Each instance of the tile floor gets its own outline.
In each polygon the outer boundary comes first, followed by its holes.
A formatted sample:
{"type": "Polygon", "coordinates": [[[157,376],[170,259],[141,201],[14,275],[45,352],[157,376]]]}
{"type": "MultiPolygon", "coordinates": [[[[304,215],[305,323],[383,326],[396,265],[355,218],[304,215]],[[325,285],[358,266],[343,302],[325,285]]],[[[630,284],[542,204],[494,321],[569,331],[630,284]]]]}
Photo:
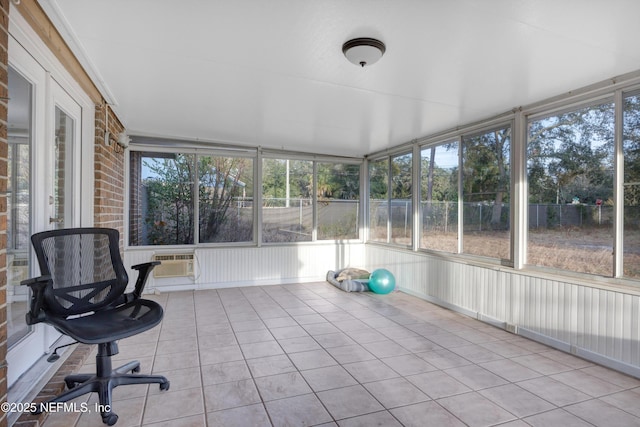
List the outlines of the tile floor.
{"type": "MultiPolygon", "coordinates": [[[[121,341],[117,361],[141,360],[143,372],[163,373],[172,381],[170,391],[160,392],[157,386],[125,386],[115,389],[113,409],[119,416],[118,426],[417,426],[640,426],[640,381],[471,319],[400,292],[385,295],[345,293],[328,284],[320,283],[169,293],[151,297],[165,306],[163,324],[137,337],[121,341]]],[[[92,411],[82,414],[70,412],[50,414],[44,426],[102,426],[100,415],[92,411]]],[[[85,370],[93,371],[91,356],[85,370]]],[[[96,399],[89,398],[89,409],[96,399]]]]}

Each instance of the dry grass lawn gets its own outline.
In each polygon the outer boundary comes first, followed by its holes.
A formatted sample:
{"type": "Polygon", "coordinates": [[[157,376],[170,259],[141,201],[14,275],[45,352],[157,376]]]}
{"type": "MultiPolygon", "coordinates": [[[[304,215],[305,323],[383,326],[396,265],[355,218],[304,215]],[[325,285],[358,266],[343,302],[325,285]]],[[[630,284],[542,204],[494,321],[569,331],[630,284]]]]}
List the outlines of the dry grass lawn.
{"type": "MultiPolygon", "coordinates": [[[[585,228],[572,227],[561,229],[530,230],[529,235],[528,248],[528,264],[611,277],[613,272],[613,231],[609,228],[585,228]]],[[[464,244],[464,253],[494,258],[509,259],[510,243],[508,232],[488,231],[482,232],[465,233],[464,244]]],[[[640,278],[640,231],[625,230],[624,277],[640,278]]],[[[423,235],[421,247],[441,251],[455,253],[457,249],[457,233],[446,233],[430,232],[423,235]]]]}

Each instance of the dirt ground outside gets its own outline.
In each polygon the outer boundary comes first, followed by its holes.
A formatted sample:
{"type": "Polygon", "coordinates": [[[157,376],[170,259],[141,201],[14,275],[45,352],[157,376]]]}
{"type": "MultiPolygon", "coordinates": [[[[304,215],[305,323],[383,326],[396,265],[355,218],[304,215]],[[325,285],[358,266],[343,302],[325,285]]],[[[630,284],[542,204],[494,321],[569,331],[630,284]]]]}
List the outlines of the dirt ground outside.
{"type": "MultiPolygon", "coordinates": [[[[613,273],[613,245],[614,241],[613,230],[609,227],[563,227],[565,228],[529,230],[528,249],[528,264],[533,265],[611,277],[613,273]]],[[[482,232],[465,232],[463,253],[505,259],[510,259],[510,241],[508,232],[500,231],[486,231],[482,232]]],[[[624,277],[640,278],[640,230],[626,230],[624,238],[624,277]]],[[[421,241],[421,248],[430,249],[453,253],[457,252],[457,232],[446,233],[424,231],[421,241]]]]}

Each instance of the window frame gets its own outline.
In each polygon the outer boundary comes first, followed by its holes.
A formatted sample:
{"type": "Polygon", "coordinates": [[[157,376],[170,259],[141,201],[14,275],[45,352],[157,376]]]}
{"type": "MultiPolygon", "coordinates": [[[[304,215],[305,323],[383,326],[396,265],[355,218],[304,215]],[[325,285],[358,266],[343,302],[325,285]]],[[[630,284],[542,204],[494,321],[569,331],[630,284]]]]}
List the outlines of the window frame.
{"type": "Polygon", "coordinates": [[[126,152],[124,165],[126,187],[125,191],[124,240],[124,247],[128,250],[179,250],[198,248],[242,247],[328,244],[343,243],[364,243],[364,229],[363,194],[363,172],[364,158],[333,156],[323,156],[275,150],[268,150],[257,147],[230,146],[225,144],[200,144],[196,142],[184,140],[165,140],[161,138],[141,137],[132,136],[132,141],[126,152]],[[196,164],[194,170],[195,188],[199,186],[198,156],[251,158],[253,162],[253,241],[199,243],[199,194],[194,194],[194,243],[189,244],[153,245],[132,245],[130,240],[131,210],[131,151],[154,154],[193,154],[196,164]],[[313,208],[313,237],[311,241],[288,242],[264,242],[262,230],[262,177],[263,169],[262,160],[268,158],[311,161],[313,168],[313,182],[316,183],[316,166],[317,162],[359,165],[359,182],[358,237],[353,239],[317,239],[317,185],[313,186],[312,204],[313,208]]]}
{"type": "Polygon", "coordinates": [[[131,210],[131,152],[167,154],[185,154],[194,155],[194,188],[198,188],[199,183],[197,159],[199,155],[215,157],[232,157],[253,158],[254,185],[253,192],[255,200],[256,188],[255,176],[257,168],[257,151],[240,147],[236,149],[227,147],[218,148],[214,147],[202,149],[194,146],[187,141],[172,141],[173,145],[169,146],[165,145],[163,140],[159,138],[157,144],[149,143],[147,138],[143,139],[148,143],[136,143],[136,137],[132,137],[132,141],[125,153],[125,180],[126,184],[125,199],[125,219],[124,224],[125,236],[124,245],[125,249],[162,249],[181,250],[194,248],[221,247],[225,246],[236,247],[256,246],[256,229],[257,213],[254,205],[253,214],[253,240],[241,242],[215,242],[199,243],[199,216],[200,204],[198,192],[193,195],[194,225],[194,236],[193,243],[187,244],[155,245],[132,245],[130,240],[131,210]]]}
{"type": "Polygon", "coordinates": [[[614,133],[615,137],[614,144],[615,149],[614,154],[615,175],[614,182],[614,202],[619,208],[615,213],[614,222],[615,226],[614,243],[614,278],[635,281],[640,285],[640,277],[625,276],[624,271],[624,259],[626,254],[625,237],[625,207],[624,203],[626,182],[625,181],[624,143],[625,139],[624,128],[624,106],[626,98],[631,97],[640,97],[640,85],[633,86],[616,91],[614,95],[615,107],[615,128],[614,133]]]}
{"type": "Polygon", "coordinates": [[[415,180],[416,176],[416,158],[413,144],[408,147],[405,145],[396,150],[374,157],[367,157],[366,174],[367,217],[365,227],[367,228],[366,239],[366,243],[389,245],[398,248],[414,249],[416,238],[415,224],[416,190],[415,180]],[[411,156],[411,162],[409,163],[411,168],[411,196],[409,200],[411,201],[411,220],[407,222],[411,225],[411,235],[407,244],[394,243],[392,232],[392,208],[393,180],[392,159],[407,155],[411,156]],[[371,214],[370,210],[371,196],[371,181],[369,165],[374,162],[381,162],[382,161],[386,162],[387,177],[386,205],[386,238],[384,240],[372,240],[371,235],[371,214]]]}
{"type": "Polygon", "coordinates": [[[265,149],[261,149],[259,155],[259,177],[255,180],[258,187],[260,196],[259,207],[258,241],[256,246],[302,245],[348,243],[364,243],[364,227],[365,220],[363,196],[363,179],[365,164],[364,159],[347,157],[320,155],[311,155],[303,153],[299,153],[265,149]],[[278,242],[265,242],[263,234],[263,212],[262,208],[263,204],[262,195],[263,173],[263,159],[289,160],[310,161],[312,165],[313,174],[312,181],[314,184],[312,188],[312,238],[308,241],[278,242]],[[355,165],[359,165],[359,197],[358,201],[359,205],[358,214],[358,237],[351,239],[318,239],[318,226],[317,163],[335,163],[355,165]]]}
{"type": "Polygon", "coordinates": [[[461,136],[456,136],[447,139],[443,139],[430,143],[417,146],[417,151],[419,155],[418,161],[419,165],[418,172],[419,185],[417,198],[419,203],[418,216],[418,236],[417,249],[421,251],[448,254],[462,254],[460,231],[460,210],[459,208],[461,196],[460,189],[461,185],[461,136]],[[424,216],[422,204],[427,202],[422,197],[422,186],[424,177],[422,152],[431,149],[437,149],[448,144],[456,144],[456,192],[457,196],[454,202],[456,207],[456,215],[457,219],[456,224],[456,247],[454,251],[448,251],[431,247],[422,246],[422,240],[427,238],[425,233],[423,220],[424,216]]]}
{"type": "Polygon", "coordinates": [[[524,197],[524,209],[527,214],[526,220],[523,225],[526,230],[526,236],[522,253],[522,269],[527,270],[561,275],[569,277],[579,277],[593,279],[609,279],[622,278],[622,274],[618,270],[618,264],[621,264],[623,256],[617,248],[621,247],[619,237],[623,232],[623,207],[621,203],[622,183],[622,176],[618,176],[622,171],[618,160],[622,153],[622,103],[623,99],[621,90],[614,90],[588,97],[578,97],[578,99],[569,99],[557,103],[551,107],[533,109],[524,113],[525,127],[525,133],[523,142],[523,178],[526,183],[526,189],[524,197]],[[529,158],[527,154],[530,141],[529,134],[530,123],[541,120],[584,109],[600,106],[606,104],[612,104],[613,114],[613,180],[612,191],[615,202],[613,208],[613,224],[612,228],[613,236],[611,244],[613,253],[610,274],[608,275],[578,271],[545,265],[538,265],[529,263],[529,251],[530,239],[528,214],[530,205],[529,200],[530,191],[529,172],[528,164],[529,158]]]}
{"type": "Polygon", "coordinates": [[[464,132],[460,133],[459,152],[459,231],[459,254],[465,256],[482,260],[490,260],[501,265],[514,266],[514,197],[514,181],[513,177],[514,149],[514,136],[515,124],[513,119],[510,120],[494,123],[489,126],[477,128],[470,132],[464,132]],[[509,258],[493,257],[464,251],[465,243],[465,231],[464,227],[466,218],[464,212],[465,203],[464,200],[464,169],[465,165],[464,148],[465,140],[471,138],[482,136],[502,129],[509,129],[509,147],[507,160],[509,180],[507,187],[509,200],[507,204],[509,211],[508,248],[506,253],[509,258]]]}

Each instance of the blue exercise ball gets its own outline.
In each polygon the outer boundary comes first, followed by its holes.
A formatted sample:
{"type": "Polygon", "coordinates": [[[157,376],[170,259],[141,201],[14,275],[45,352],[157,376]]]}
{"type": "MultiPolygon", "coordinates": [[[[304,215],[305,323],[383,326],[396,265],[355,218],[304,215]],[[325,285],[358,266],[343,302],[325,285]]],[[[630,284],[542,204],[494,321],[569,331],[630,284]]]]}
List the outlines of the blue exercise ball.
{"type": "Polygon", "coordinates": [[[370,290],[375,293],[382,294],[387,294],[395,289],[395,279],[392,273],[385,269],[376,269],[371,273],[370,278],[368,284],[370,290]]]}

